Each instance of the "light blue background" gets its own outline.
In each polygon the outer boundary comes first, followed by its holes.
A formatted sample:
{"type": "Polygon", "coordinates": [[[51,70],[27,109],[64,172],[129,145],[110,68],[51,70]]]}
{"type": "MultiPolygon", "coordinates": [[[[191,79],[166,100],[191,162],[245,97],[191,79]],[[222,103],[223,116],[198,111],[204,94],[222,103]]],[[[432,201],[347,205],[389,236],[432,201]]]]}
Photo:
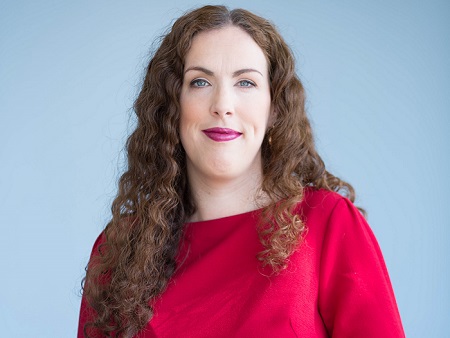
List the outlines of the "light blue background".
{"type": "MultiPolygon", "coordinates": [[[[93,242],[109,218],[109,209],[123,162],[122,146],[133,124],[130,114],[153,40],[183,11],[201,4],[195,1],[39,1],[1,0],[0,5],[0,247],[0,325],[2,337],[75,337],[78,317],[80,284],[93,242]]],[[[450,53],[450,6],[448,1],[276,1],[227,1],[229,7],[244,7],[272,20],[294,50],[298,63],[298,70],[307,90],[309,111],[320,151],[330,170],[353,184],[358,194],[358,204],[368,209],[370,223],[382,247],[408,337],[445,337],[449,312],[449,255],[450,163],[449,159],[450,53]]]]}

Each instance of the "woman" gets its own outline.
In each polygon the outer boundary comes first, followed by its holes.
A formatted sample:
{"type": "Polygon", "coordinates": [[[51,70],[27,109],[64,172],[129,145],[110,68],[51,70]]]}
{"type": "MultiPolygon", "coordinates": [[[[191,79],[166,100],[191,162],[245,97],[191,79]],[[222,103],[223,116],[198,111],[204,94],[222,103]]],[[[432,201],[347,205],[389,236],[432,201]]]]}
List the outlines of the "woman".
{"type": "Polygon", "coordinates": [[[86,275],[79,324],[79,336],[168,337],[400,337],[404,335],[392,288],[378,244],[360,212],[353,206],[354,192],[351,186],[328,172],[315,149],[310,125],[305,113],[303,88],[295,73],[292,54],[280,35],[269,22],[244,10],[229,10],[221,6],[206,6],[183,15],[176,21],[150,62],[141,92],[135,103],[138,125],[127,141],[128,167],[120,180],[118,194],[112,205],[113,218],[96,241],[86,275]],[[342,191],[348,198],[335,192],[342,191]]]}

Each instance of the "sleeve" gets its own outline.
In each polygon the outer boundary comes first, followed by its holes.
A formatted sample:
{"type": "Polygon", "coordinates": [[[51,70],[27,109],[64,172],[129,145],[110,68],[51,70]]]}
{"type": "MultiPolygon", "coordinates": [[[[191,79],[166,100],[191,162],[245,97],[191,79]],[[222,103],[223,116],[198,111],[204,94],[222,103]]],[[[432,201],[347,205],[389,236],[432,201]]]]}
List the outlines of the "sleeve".
{"type": "MultiPolygon", "coordinates": [[[[94,318],[95,314],[94,310],[90,307],[83,293],[81,301],[80,313],[79,316],[78,331],[77,338],[85,338],[84,331],[84,327],[86,323],[94,318]]],[[[90,262],[92,262],[94,256],[98,254],[100,245],[105,241],[104,233],[101,233],[96,240],[93,247],[90,258],[90,262]]],[[[98,333],[91,330],[89,332],[89,336],[99,338],[103,336],[98,333]]]]}
{"type": "Polygon", "coordinates": [[[319,290],[319,310],[329,334],[332,338],[371,337],[405,337],[400,317],[392,287],[381,251],[374,235],[366,221],[357,208],[347,198],[342,198],[335,205],[330,215],[323,239],[320,263],[319,290]]]}

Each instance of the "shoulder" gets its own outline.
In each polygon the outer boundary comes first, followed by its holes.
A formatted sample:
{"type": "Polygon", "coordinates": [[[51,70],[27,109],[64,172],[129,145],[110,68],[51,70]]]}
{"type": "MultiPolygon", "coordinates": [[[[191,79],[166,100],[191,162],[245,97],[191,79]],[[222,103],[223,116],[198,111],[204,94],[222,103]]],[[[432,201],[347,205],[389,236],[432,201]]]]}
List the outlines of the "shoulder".
{"type": "Polygon", "coordinates": [[[326,219],[333,215],[340,215],[357,213],[362,216],[362,215],[354,204],[347,198],[336,192],[323,189],[319,189],[312,187],[307,187],[304,191],[304,196],[301,202],[297,204],[295,212],[304,218],[319,217],[322,219],[326,219]]]}
{"type": "Polygon", "coordinates": [[[381,263],[383,260],[379,245],[372,230],[363,215],[349,199],[335,192],[318,189],[312,189],[308,188],[305,192],[304,199],[298,206],[298,212],[304,221],[307,228],[306,242],[316,249],[320,256],[322,269],[334,271],[338,265],[342,271],[353,271],[354,266],[359,266],[371,262],[375,265],[380,265],[379,270],[386,270],[381,263]],[[367,263],[360,264],[361,260],[367,263]]]}
{"type": "Polygon", "coordinates": [[[106,240],[106,237],[104,229],[98,236],[95,241],[93,245],[92,252],[93,254],[99,252],[103,244],[105,244],[106,240]]]}
{"type": "Polygon", "coordinates": [[[98,262],[98,259],[102,256],[104,252],[104,248],[106,241],[105,231],[103,230],[98,236],[95,241],[92,247],[92,248],[88,265],[88,267],[97,262],[98,262]]]}
{"type": "Polygon", "coordinates": [[[333,191],[323,189],[319,189],[314,187],[306,187],[304,190],[304,195],[303,199],[301,203],[304,203],[306,207],[323,207],[328,208],[332,207],[339,201],[345,198],[345,197],[333,191]]]}
{"type": "Polygon", "coordinates": [[[101,232],[96,239],[93,245],[92,251],[92,255],[102,255],[106,247],[106,244],[110,245],[114,245],[120,242],[124,234],[130,233],[137,229],[138,221],[138,217],[134,215],[128,215],[124,216],[119,220],[118,225],[113,225],[111,221],[101,232]]]}
{"type": "Polygon", "coordinates": [[[306,237],[311,241],[316,241],[319,247],[326,244],[330,238],[333,240],[345,239],[344,242],[349,241],[375,241],[372,232],[365,218],[355,205],[347,198],[335,192],[309,187],[305,189],[303,200],[296,206],[296,213],[305,223],[308,232],[306,237]]]}
{"type": "Polygon", "coordinates": [[[317,268],[318,288],[318,307],[324,323],[330,335],[344,337],[381,337],[385,336],[404,337],[402,326],[387,269],[378,243],[371,229],[363,215],[349,199],[334,192],[325,190],[309,188],[305,190],[304,198],[297,207],[297,211],[306,223],[307,231],[304,250],[317,259],[313,262],[317,268]]]}

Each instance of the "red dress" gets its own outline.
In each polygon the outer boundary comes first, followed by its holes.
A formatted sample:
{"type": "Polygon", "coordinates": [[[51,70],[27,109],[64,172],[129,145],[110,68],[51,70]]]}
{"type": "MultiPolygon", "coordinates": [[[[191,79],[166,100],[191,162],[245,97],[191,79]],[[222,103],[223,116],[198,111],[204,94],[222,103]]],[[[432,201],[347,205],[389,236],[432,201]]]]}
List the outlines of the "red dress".
{"type": "MultiPolygon", "coordinates": [[[[379,246],[365,219],[349,200],[335,193],[323,190],[305,189],[305,199],[297,207],[296,211],[306,222],[308,230],[305,240],[290,258],[288,268],[276,276],[267,277],[255,255],[262,250],[256,230],[256,225],[260,210],[213,220],[186,224],[186,235],[179,254],[180,267],[173,276],[166,290],[154,306],[155,314],[146,327],[137,337],[295,337],[405,337],[389,277],[379,246]]],[[[82,329],[89,312],[84,298],[81,308],[78,337],[82,337],[82,329]]]]}

